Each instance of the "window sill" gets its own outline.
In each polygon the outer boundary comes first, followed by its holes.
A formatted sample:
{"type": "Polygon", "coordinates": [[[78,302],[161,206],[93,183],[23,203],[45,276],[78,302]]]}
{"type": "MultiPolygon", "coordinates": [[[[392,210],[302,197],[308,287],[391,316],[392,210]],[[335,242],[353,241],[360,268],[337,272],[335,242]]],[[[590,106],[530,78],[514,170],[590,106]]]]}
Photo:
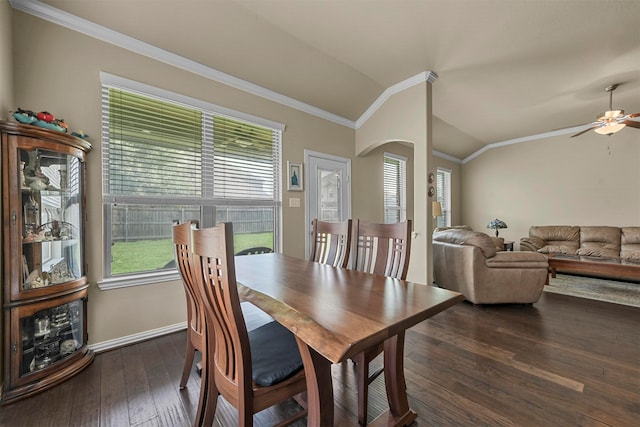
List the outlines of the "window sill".
{"type": "Polygon", "coordinates": [[[173,271],[166,271],[140,274],[130,275],[126,275],[108,278],[98,281],[98,286],[100,290],[108,290],[135,286],[153,284],[172,281],[181,280],[179,273],[175,270],[173,271]]]}

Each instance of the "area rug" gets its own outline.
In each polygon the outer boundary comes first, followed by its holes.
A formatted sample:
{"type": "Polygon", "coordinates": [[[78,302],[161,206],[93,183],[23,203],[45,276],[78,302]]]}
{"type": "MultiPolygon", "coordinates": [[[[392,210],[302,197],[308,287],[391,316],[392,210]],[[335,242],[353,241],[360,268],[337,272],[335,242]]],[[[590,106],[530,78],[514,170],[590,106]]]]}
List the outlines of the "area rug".
{"type": "Polygon", "coordinates": [[[619,304],[640,307],[640,283],[623,282],[589,277],[557,274],[557,278],[549,278],[549,285],[545,286],[544,291],[609,302],[619,304]]]}

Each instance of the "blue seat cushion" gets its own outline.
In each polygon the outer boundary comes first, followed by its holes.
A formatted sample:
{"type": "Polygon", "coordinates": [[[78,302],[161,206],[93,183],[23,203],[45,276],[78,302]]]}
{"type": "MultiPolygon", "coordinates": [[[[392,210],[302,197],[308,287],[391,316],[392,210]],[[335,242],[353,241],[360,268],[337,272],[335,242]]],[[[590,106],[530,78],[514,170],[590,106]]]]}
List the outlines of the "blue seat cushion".
{"type": "Polygon", "coordinates": [[[290,377],[302,368],[303,364],[294,335],[287,329],[277,322],[273,321],[248,332],[250,344],[252,361],[252,377],[254,382],[260,386],[270,386],[278,383],[290,377]]]}

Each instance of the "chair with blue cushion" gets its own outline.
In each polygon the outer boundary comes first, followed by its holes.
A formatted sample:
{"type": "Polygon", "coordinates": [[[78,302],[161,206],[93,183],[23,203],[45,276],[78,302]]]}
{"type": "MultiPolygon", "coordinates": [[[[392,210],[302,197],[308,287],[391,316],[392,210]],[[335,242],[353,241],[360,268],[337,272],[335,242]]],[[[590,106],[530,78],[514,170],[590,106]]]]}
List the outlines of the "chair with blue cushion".
{"type": "Polygon", "coordinates": [[[273,253],[273,249],[268,247],[251,247],[253,248],[248,248],[240,251],[236,253],[236,256],[253,255],[258,254],[273,253]]]}
{"type": "MultiPolygon", "coordinates": [[[[209,348],[207,360],[203,360],[203,370],[208,373],[202,380],[207,382],[207,394],[218,393],[239,411],[239,426],[253,426],[253,414],[306,391],[306,381],[302,361],[294,335],[279,323],[272,321],[248,332],[241,306],[237,288],[233,250],[233,232],[231,223],[220,223],[219,226],[192,231],[192,247],[194,255],[196,275],[196,286],[203,298],[208,343],[215,343],[214,348],[209,348]]],[[[307,415],[303,409],[281,425],[287,425],[307,415]]],[[[209,407],[205,410],[209,414],[216,411],[209,407]]],[[[211,425],[210,420],[206,419],[206,425],[211,425]]]]}

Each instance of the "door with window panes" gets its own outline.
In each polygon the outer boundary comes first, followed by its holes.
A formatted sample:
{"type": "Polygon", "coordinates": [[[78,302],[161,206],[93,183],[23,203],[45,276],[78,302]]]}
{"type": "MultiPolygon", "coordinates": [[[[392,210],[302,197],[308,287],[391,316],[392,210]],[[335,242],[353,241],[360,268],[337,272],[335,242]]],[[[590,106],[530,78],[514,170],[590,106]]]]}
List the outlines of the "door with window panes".
{"type": "Polygon", "coordinates": [[[312,220],[316,218],[322,221],[335,222],[341,222],[350,218],[351,212],[350,183],[350,172],[351,160],[346,158],[305,150],[305,158],[307,190],[306,233],[306,257],[309,257],[311,225],[312,220]]]}

